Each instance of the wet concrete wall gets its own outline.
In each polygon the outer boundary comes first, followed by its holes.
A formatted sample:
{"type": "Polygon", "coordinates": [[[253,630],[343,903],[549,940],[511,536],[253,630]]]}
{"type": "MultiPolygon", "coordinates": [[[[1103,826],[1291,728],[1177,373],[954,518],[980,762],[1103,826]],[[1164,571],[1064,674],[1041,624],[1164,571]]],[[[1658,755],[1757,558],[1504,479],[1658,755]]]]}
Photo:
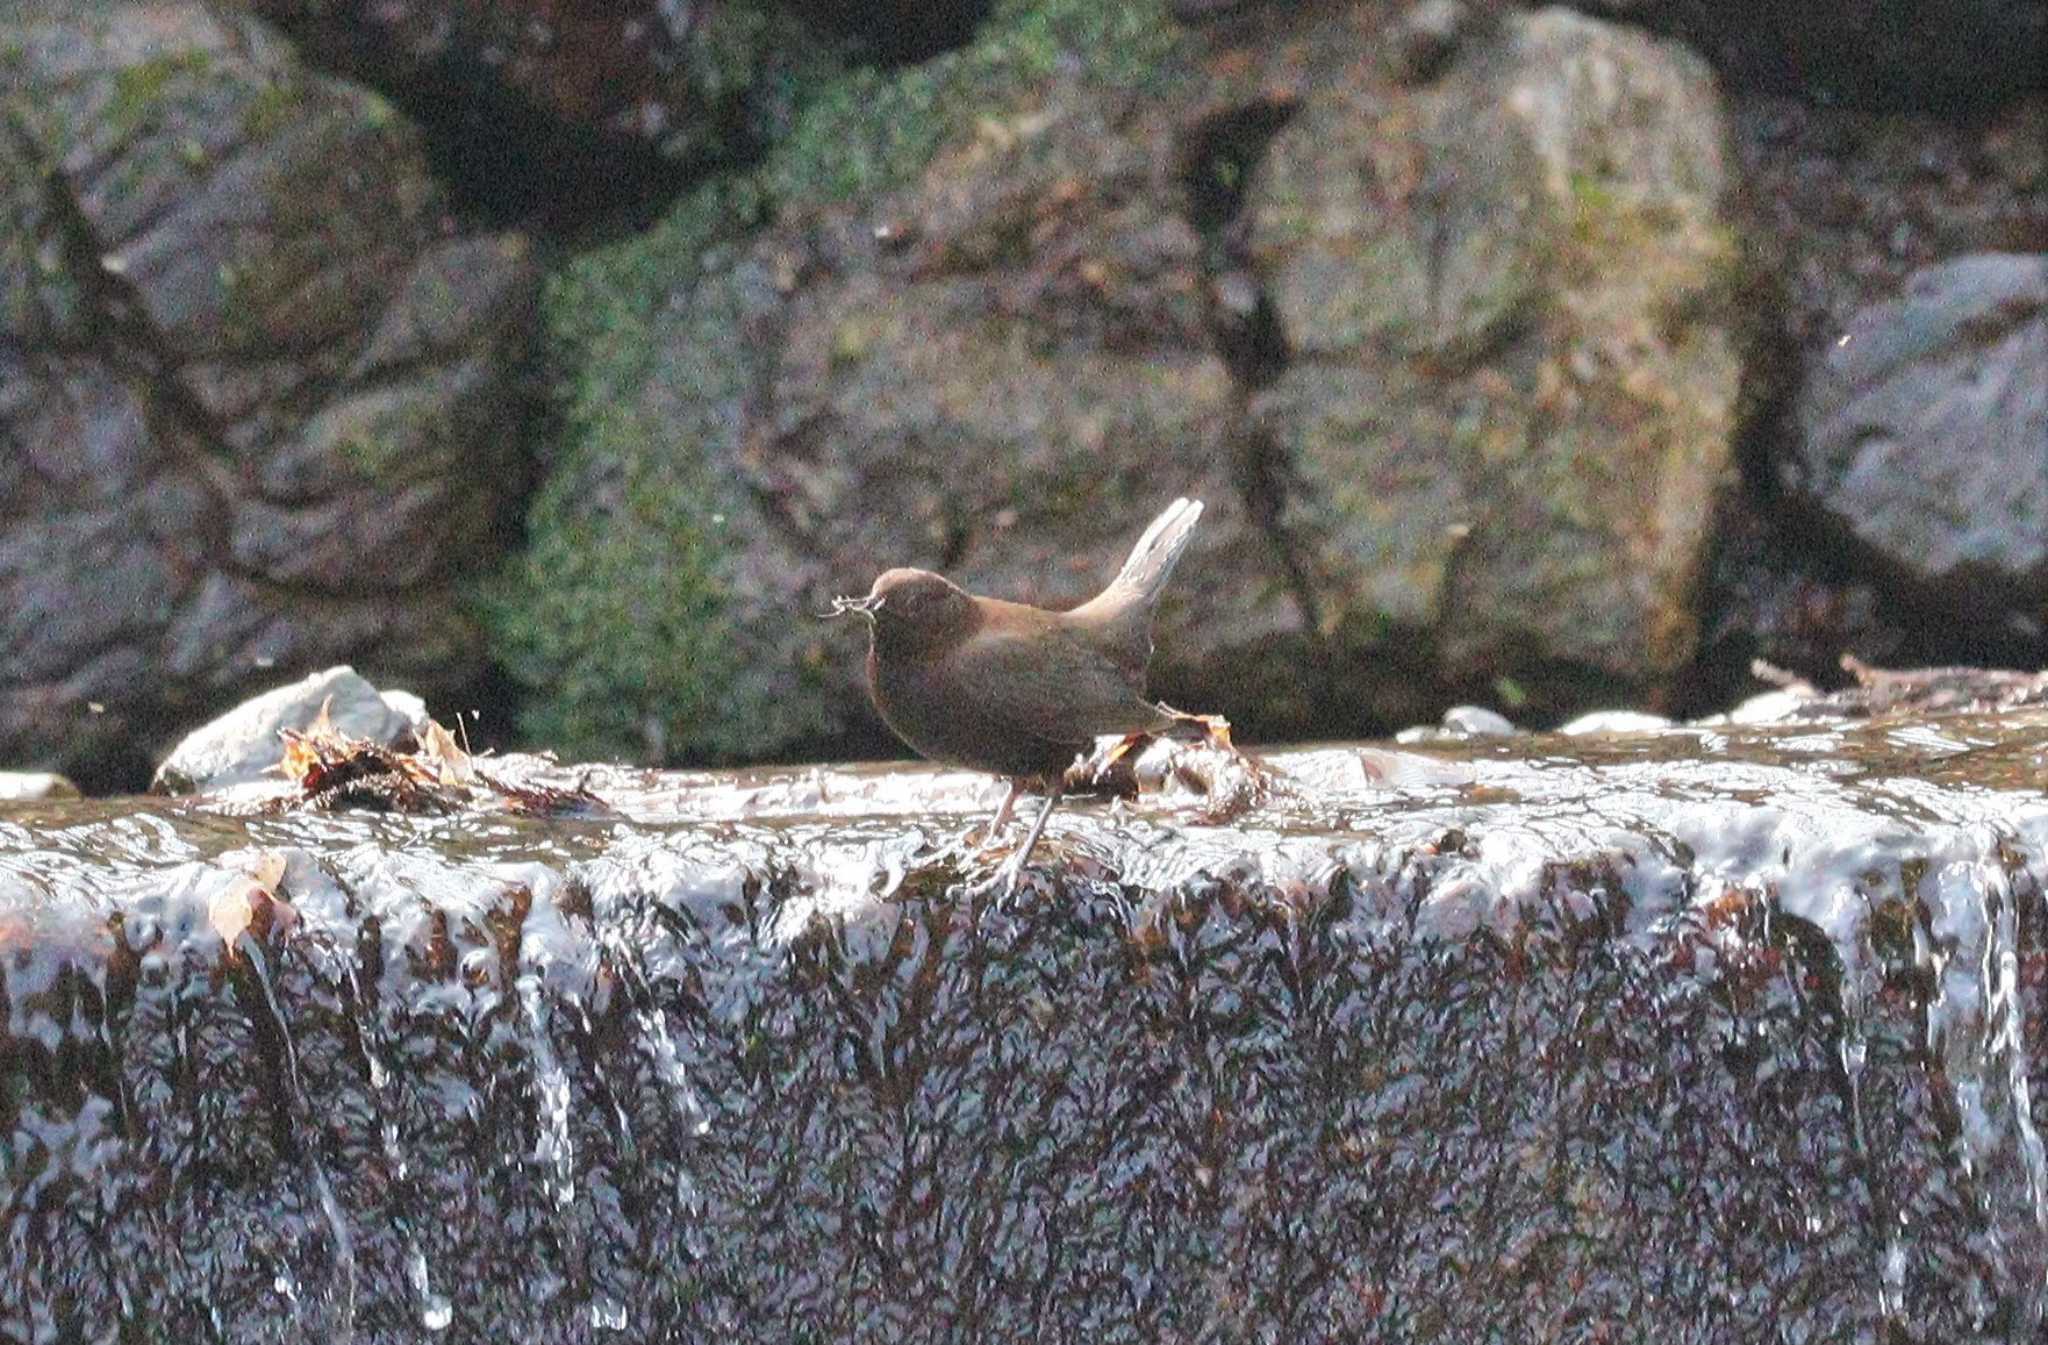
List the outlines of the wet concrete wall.
{"type": "Polygon", "coordinates": [[[974,778],[916,773],[596,777],[620,820],[231,816],[202,804],[52,804],[0,813],[1,1338],[10,1340],[453,1341],[1930,1341],[2038,1339],[2048,1264],[2042,1149],[2048,812],[2037,791],[2047,725],[2004,721],[1659,737],[1602,748],[1556,741],[1437,754],[1338,749],[1277,757],[1294,790],[1237,822],[1208,825],[1185,799],[1061,813],[1024,890],[1007,903],[964,893],[944,844],[988,798],[974,778]]]}

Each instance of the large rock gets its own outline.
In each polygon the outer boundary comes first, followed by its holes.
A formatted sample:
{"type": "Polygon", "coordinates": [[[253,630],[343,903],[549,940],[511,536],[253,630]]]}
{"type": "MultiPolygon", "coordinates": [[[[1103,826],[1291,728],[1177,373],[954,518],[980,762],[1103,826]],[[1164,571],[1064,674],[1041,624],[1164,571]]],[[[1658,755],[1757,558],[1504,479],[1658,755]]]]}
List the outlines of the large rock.
{"type": "Polygon", "coordinates": [[[6,25],[0,39],[8,74],[0,158],[0,558],[0,756],[108,771],[102,752],[151,752],[187,716],[213,708],[270,671],[352,659],[436,691],[465,683],[481,665],[481,649],[456,597],[457,576],[494,552],[501,510],[519,495],[523,475],[512,432],[522,411],[511,376],[523,355],[536,271],[518,236],[466,236],[454,227],[412,128],[378,97],[304,72],[283,43],[253,20],[231,21],[191,5],[91,9],[6,25]]]}
{"type": "MultiPolygon", "coordinates": [[[[1201,497],[1212,505],[1160,608],[1158,688],[1222,710],[1249,713],[1270,689],[1251,677],[1261,643],[1297,634],[1301,620],[1270,547],[1240,495],[1231,431],[1237,388],[1209,339],[1203,298],[1202,239],[1181,212],[1171,120],[1105,125],[1101,103],[1079,99],[1019,114],[940,156],[923,182],[872,210],[837,212],[772,232],[699,282],[686,316],[696,323],[737,315],[745,376],[718,398],[659,374],[646,388],[655,414],[697,443],[718,489],[754,522],[730,533],[731,599],[746,660],[759,668],[800,670],[827,639],[816,625],[787,615],[792,591],[813,606],[833,592],[864,591],[873,574],[895,563],[942,569],[973,590],[1068,607],[1101,588],[1152,515],[1176,494],[1201,497]],[[918,235],[900,246],[876,235],[909,220],[918,235]],[[1239,694],[1229,694],[1230,667],[1246,669],[1239,694]]],[[[859,661],[850,640],[826,644],[840,684],[859,661]]],[[[828,730],[867,710],[856,695],[828,707],[828,730]]]]}
{"type": "Polygon", "coordinates": [[[1493,38],[1422,89],[1390,88],[1370,59],[1312,75],[1294,117],[1274,138],[1247,196],[1249,250],[1294,358],[1251,407],[1300,484],[1286,495],[1280,523],[1304,558],[1324,630],[1369,663],[1418,639],[1433,649],[1441,679],[1477,689],[1507,677],[1551,712],[1584,695],[1582,683],[1651,689],[1690,659],[1697,634],[1696,586],[1710,542],[1713,497],[1731,469],[1742,367],[1741,273],[1722,203],[1727,177],[1723,120],[1709,70],[1681,48],[1558,9],[1509,17],[1493,38]]]}
{"type": "Polygon", "coordinates": [[[2048,618],[2048,255],[1985,254],[1955,260],[1920,272],[1896,300],[1866,309],[1843,333],[1802,391],[1797,415],[1802,434],[1784,468],[1789,488],[1873,551],[1884,569],[1908,576],[1959,615],[1982,618],[2006,613],[2038,623],[2048,618]]]}

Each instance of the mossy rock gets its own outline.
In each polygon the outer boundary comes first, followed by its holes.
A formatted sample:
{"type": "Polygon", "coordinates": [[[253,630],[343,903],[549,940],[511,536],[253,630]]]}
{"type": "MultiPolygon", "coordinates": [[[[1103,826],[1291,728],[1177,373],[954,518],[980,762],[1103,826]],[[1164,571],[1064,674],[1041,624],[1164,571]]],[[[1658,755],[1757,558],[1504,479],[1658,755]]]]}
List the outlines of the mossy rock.
{"type": "Polygon", "coordinates": [[[1561,10],[1512,16],[1431,86],[1378,84],[1368,59],[1355,78],[1328,80],[1276,138],[1249,195],[1253,250],[1296,359],[1252,407],[1298,477],[1280,522],[1296,538],[1330,627],[1371,657],[1367,631],[1397,646],[1428,645],[1444,682],[1478,690],[1507,680],[1524,689],[1536,715],[1559,713],[1581,695],[1640,695],[1686,664],[1697,638],[1697,593],[1717,490],[1731,471],[1739,423],[1747,287],[1724,209],[1725,127],[1710,71],[1677,46],[1561,10]]]}
{"type": "Polygon", "coordinates": [[[454,604],[458,578],[496,561],[502,513],[523,491],[520,385],[537,271],[520,239],[451,231],[449,201],[433,177],[420,133],[381,99],[308,70],[278,34],[226,8],[42,3],[0,19],[0,323],[10,347],[0,442],[0,600],[13,678],[0,699],[0,755],[65,764],[99,788],[139,786],[126,763],[273,670],[354,661],[443,697],[465,689],[485,662],[477,628],[454,604]]]}
{"type": "Polygon", "coordinates": [[[1054,84],[1075,84],[1160,96],[1191,77],[1188,65],[1195,45],[1158,0],[1103,4],[1088,0],[999,0],[971,44],[901,72],[855,69],[812,99],[765,167],[761,179],[772,198],[794,205],[872,198],[907,183],[945,147],[970,132],[978,118],[1002,118],[1054,84]]]}
{"type": "Polygon", "coordinates": [[[765,689],[748,667],[732,613],[732,535],[752,518],[748,502],[721,484],[705,453],[717,412],[743,391],[746,373],[732,333],[748,315],[724,282],[735,251],[730,239],[759,217],[760,197],[750,182],[716,181],[693,194],[651,234],[576,260],[549,278],[543,311],[573,366],[563,405],[564,447],[530,512],[528,550],[484,589],[482,606],[501,661],[531,689],[521,727],[531,739],[577,757],[733,759],[759,755],[759,743],[800,740],[820,727],[814,700],[788,684],[765,689]]]}
{"type": "Polygon", "coordinates": [[[1111,6],[1051,0],[999,5],[971,45],[901,72],[858,71],[818,92],[759,171],[701,187],[650,234],[573,261],[549,284],[546,317],[564,362],[565,441],[530,521],[530,552],[492,591],[487,605],[502,658],[530,691],[527,731],[568,754],[707,760],[766,757],[859,735],[867,714],[854,684],[859,655],[841,632],[810,619],[831,593],[859,589],[886,563],[918,561],[1075,598],[1103,579],[1158,500],[1134,482],[1127,501],[1103,506],[1095,448],[1112,443],[1156,453],[1188,482],[1229,478],[1214,438],[1233,390],[1208,348],[1199,281],[1200,241],[1177,213],[1168,124],[1132,126],[1135,92],[1158,96],[1192,79],[1188,38],[1157,3],[1111,6]],[[996,289],[1045,270],[1044,206],[1065,200],[1072,243],[1138,312],[1071,293],[1018,313],[996,300],[996,289]],[[981,548],[1010,527],[1040,543],[1007,566],[981,548]],[[930,233],[907,245],[886,235],[894,220],[918,219],[930,233]],[[1109,351],[1117,334],[1148,333],[1149,350],[1109,351]]]}

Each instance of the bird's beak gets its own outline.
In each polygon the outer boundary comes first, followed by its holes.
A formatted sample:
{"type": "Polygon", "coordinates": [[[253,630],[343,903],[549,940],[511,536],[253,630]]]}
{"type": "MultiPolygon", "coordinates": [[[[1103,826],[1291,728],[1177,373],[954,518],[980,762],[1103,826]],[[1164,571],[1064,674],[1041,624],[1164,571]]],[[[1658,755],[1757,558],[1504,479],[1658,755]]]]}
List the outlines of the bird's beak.
{"type": "Polygon", "coordinates": [[[821,619],[833,619],[850,613],[858,614],[871,619],[880,602],[878,597],[872,596],[856,598],[842,596],[833,598],[831,610],[825,613],[819,614],[821,619]]]}

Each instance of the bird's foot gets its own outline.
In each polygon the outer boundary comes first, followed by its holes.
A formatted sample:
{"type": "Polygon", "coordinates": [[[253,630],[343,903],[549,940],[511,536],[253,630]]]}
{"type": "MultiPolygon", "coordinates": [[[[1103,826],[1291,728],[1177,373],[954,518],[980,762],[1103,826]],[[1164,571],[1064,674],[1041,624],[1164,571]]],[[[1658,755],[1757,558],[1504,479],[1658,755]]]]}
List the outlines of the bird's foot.
{"type": "Polygon", "coordinates": [[[1024,871],[1024,863],[1018,862],[1026,857],[1020,849],[1007,857],[990,875],[968,885],[964,891],[973,899],[992,899],[1005,904],[1015,897],[1024,871]]]}
{"type": "Polygon", "coordinates": [[[942,854],[965,861],[981,860],[1002,849],[1002,826],[993,822],[970,826],[945,844],[942,854]]]}
{"type": "Polygon", "coordinates": [[[1024,869],[1030,858],[1060,797],[1060,791],[1056,789],[1049,797],[1034,822],[1023,844],[1005,859],[990,878],[970,887],[970,894],[978,898],[993,894],[1001,901],[1007,901],[1014,896],[1024,869]]]}
{"type": "Polygon", "coordinates": [[[975,839],[977,828],[971,825],[947,847],[948,852],[957,854],[966,859],[976,859],[987,853],[1011,816],[1021,787],[1018,781],[1012,780],[995,814],[980,830],[979,840],[975,839]]]}

